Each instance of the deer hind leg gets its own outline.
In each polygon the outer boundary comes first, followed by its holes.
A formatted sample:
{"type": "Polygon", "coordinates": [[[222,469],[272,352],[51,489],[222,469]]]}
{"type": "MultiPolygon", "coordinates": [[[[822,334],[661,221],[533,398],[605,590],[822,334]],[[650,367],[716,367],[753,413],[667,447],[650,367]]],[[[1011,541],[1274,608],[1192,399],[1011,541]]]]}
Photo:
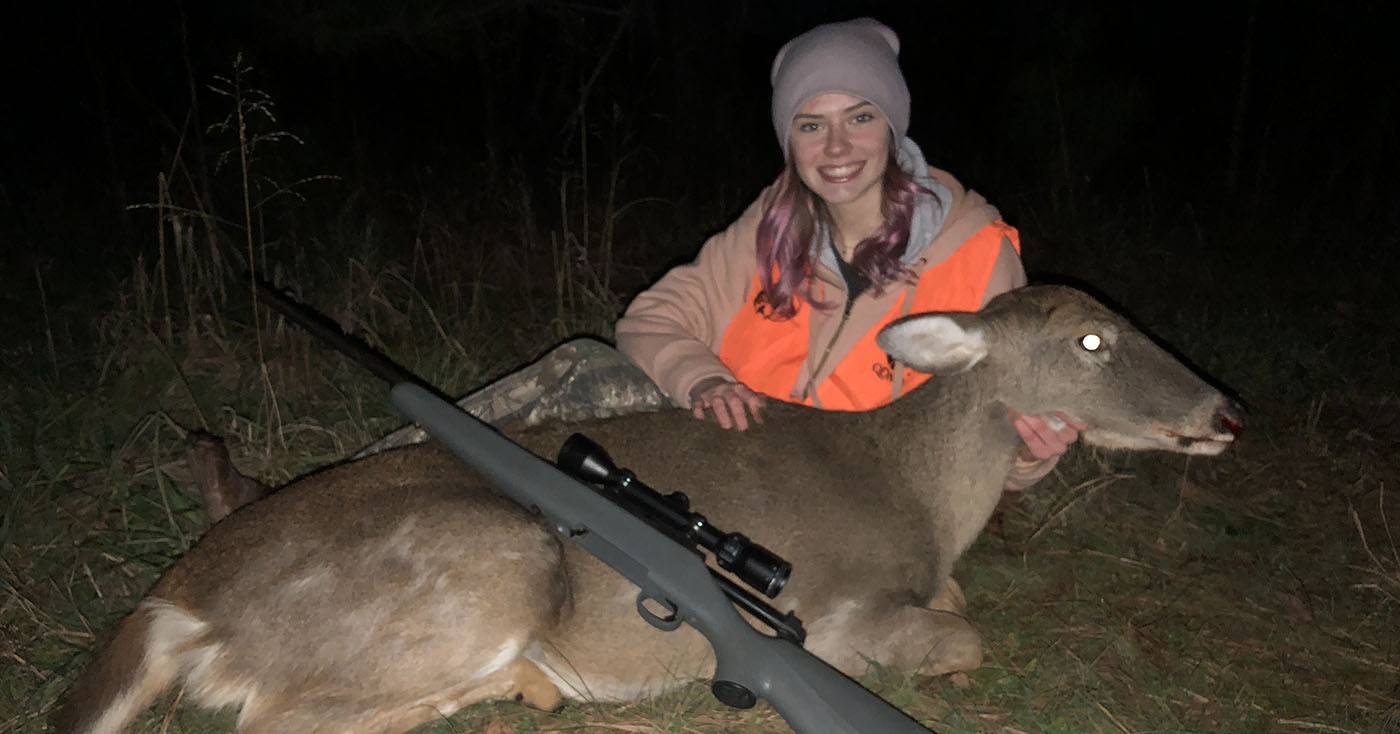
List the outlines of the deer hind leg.
{"type": "MultiPolygon", "coordinates": [[[[865,673],[871,663],[901,671],[916,672],[929,676],[973,670],[982,665],[983,655],[980,636],[960,613],[947,609],[911,605],[892,600],[875,601],[850,600],[839,605],[834,612],[813,623],[807,642],[807,648],[848,675],[857,676],[865,673]]],[[[942,606],[954,606],[951,599],[941,601],[942,606]]]]}
{"type": "Polygon", "coordinates": [[[543,710],[555,710],[563,700],[560,692],[533,663],[523,659],[517,659],[504,668],[481,679],[449,691],[410,707],[395,711],[386,711],[350,731],[368,734],[382,732],[404,732],[423,724],[442,719],[463,708],[482,701],[500,699],[512,699],[543,710]]]}
{"type": "Polygon", "coordinates": [[[482,701],[497,699],[511,699],[545,710],[554,710],[563,701],[559,691],[532,662],[518,658],[505,666],[481,678],[410,703],[392,704],[382,709],[360,710],[358,701],[319,700],[300,697],[268,703],[250,716],[246,709],[237,729],[242,734],[289,734],[293,732],[312,734],[393,734],[448,717],[460,709],[482,701]]]}
{"type": "Polygon", "coordinates": [[[521,660],[522,652],[556,621],[568,597],[568,580],[560,563],[558,543],[547,530],[532,523],[510,528],[516,514],[496,518],[485,503],[467,518],[421,518],[415,534],[421,539],[445,535],[439,530],[474,525],[473,540],[461,548],[450,538],[411,549],[424,564],[405,574],[419,581],[360,595],[348,589],[348,579],[375,577],[369,571],[341,574],[325,595],[317,588],[297,584],[295,610],[318,604],[349,611],[325,617],[308,646],[284,637],[270,640],[256,622],[263,610],[250,607],[239,630],[242,667],[259,671],[263,679],[284,683],[267,689],[283,692],[278,701],[256,700],[244,709],[241,730],[251,732],[398,732],[449,716],[460,708],[486,699],[515,698],[546,709],[558,705],[559,695],[533,664],[521,660]]]}
{"type": "Polygon", "coordinates": [[[509,690],[500,697],[510,698],[542,710],[551,711],[559,707],[562,701],[562,693],[539,667],[532,662],[520,658],[509,666],[510,682],[509,690]]]}
{"type": "MultiPolygon", "coordinates": [[[[563,700],[559,690],[534,663],[522,658],[517,658],[502,668],[480,679],[435,697],[428,704],[438,711],[453,711],[482,701],[498,699],[511,699],[539,709],[548,711],[556,709],[563,700]]],[[[427,720],[436,719],[438,715],[432,715],[427,720]]]]}

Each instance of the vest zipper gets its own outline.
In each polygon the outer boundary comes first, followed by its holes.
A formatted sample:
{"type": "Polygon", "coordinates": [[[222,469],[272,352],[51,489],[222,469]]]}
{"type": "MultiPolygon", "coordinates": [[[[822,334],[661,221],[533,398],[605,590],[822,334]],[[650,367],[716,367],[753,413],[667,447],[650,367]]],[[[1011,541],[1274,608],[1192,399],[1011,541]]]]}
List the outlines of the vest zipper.
{"type": "Polygon", "coordinates": [[[852,310],[854,299],[848,297],[844,306],[841,319],[831,339],[826,346],[819,361],[809,376],[809,380],[800,397],[804,399],[811,397],[815,407],[821,407],[814,393],[817,377],[829,357],[834,346],[844,329],[852,310]]]}
{"type": "Polygon", "coordinates": [[[820,401],[814,393],[817,378],[826,363],[850,316],[855,298],[865,289],[865,284],[857,282],[849,265],[842,256],[835,243],[833,231],[828,227],[827,236],[827,245],[835,256],[838,271],[844,282],[846,298],[841,319],[831,339],[826,346],[820,359],[810,374],[808,382],[799,398],[804,399],[810,398],[815,407],[822,408],[820,401]]]}

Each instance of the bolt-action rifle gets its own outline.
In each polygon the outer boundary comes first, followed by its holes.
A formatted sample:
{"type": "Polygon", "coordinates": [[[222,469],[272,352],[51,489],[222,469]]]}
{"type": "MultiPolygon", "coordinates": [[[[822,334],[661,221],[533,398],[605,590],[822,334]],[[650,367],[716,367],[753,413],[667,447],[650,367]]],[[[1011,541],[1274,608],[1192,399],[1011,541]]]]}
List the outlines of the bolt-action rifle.
{"type": "Polygon", "coordinates": [[[688,501],[679,493],[662,496],[641,483],[632,473],[614,466],[602,450],[577,433],[564,445],[557,467],[507,439],[400,366],[343,331],[329,319],[258,280],[259,299],[389,383],[392,404],[460,458],[473,466],[502,493],[540,516],[563,537],[586,550],[640,587],[636,609],[652,625],[668,631],[688,623],[708,639],[717,660],[711,690],[721,702],[744,709],[764,698],[800,734],[930,734],[925,727],[801,647],[804,631],[792,612],[782,615],[734,582],[710,569],[696,545],[712,552],[720,566],[771,598],[780,591],[792,567],[787,562],[738,533],[724,533],[690,510],[688,501]],[[761,633],[739,616],[736,605],[774,630],[774,636],[761,633]]]}

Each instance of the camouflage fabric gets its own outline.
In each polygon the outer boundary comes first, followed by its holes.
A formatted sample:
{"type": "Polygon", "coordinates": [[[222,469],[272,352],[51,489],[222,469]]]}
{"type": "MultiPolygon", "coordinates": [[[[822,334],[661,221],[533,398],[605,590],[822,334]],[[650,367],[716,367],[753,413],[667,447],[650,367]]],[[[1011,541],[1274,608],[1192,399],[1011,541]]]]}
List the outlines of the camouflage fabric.
{"type": "MultiPolygon", "coordinates": [[[[553,420],[565,421],[604,417],[626,413],[651,411],[676,405],[631,360],[611,346],[592,339],[575,339],[556,348],[537,361],[460,399],[457,404],[469,413],[498,428],[517,429],[553,420]]],[[[387,449],[425,441],[428,435],[416,425],[408,425],[360,450],[353,458],[362,458],[387,449]]]]}

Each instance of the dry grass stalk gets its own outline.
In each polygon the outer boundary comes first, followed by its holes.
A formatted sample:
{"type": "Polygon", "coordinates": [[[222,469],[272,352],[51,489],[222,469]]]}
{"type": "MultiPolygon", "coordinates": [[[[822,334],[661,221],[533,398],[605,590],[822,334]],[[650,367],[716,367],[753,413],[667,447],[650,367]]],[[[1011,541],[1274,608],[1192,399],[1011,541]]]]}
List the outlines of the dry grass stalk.
{"type": "Polygon", "coordinates": [[[1350,507],[1350,514],[1360,540],[1363,551],[1370,562],[1370,567],[1361,570],[1376,579],[1368,583],[1353,584],[1353,588],[1373,590],[1395,604],[1400,604],[1400,547],[1397,547],[1384,507],[1385,487],[1383,482],[1378,492],[1377,507],[1380,523],[1384,531],[1390,550],[1390,557],[1379,556],[1372,549],[1360,516],[1354,506],[1350,507]]]}

